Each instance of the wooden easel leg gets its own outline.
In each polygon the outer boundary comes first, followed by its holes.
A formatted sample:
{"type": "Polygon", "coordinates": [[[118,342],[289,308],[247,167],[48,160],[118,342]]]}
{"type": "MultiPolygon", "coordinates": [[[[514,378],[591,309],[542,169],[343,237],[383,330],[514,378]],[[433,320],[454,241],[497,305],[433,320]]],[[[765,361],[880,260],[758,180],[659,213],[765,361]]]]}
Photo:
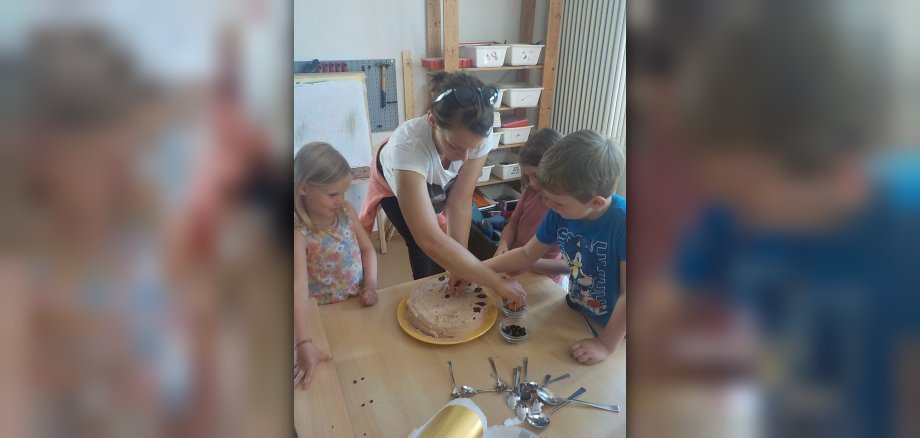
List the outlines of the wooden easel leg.
{"type": "Polygon", "coordinates": [[[378,231],[378,238],[380,246],[380,250],[381,254],[387,254],[388,250],[387,247],[387,243],[388,239],[385,227],[385,221],[384,212],[380,208],[377,213],[377,217],[376,219],[378,231]]]}

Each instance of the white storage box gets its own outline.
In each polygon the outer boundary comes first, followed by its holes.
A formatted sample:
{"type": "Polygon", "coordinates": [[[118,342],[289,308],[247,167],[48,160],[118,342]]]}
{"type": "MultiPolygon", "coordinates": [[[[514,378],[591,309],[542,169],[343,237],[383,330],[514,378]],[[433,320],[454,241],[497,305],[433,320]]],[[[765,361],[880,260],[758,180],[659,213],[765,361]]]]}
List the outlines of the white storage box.
{"type": "Polygon", "coordinates": [[[502,104],[502,98],[504,91],[504,89],[498,88],[498,97],[496,101],[493,105],[493,109],[498,109],[502,104]]]}
{"type": "Polygon", "coordinates": [[[519,163],[518,155],[510,150],[498,150],[490,153],[487,162],[488,165],[493,166],[492,173],[499,178],[505,180],[520,177],[521,173],[521,169],[519,163]]]}
{"type": "Polygon", "coordinates": [[[490,146],[490,149],[495,149],[498,145],[502,136],[503,132],[499,129],[493,129],[492,138],[492,142],[490,146]]]}
{"type": "Polygon", "coordinates": [[[529,125],[529,126],[517,128],[505,128],[502,130],[503,134],[500,143],[503,144],[513,144],[522,143],[526,142],[529,136],[529,133],[533,125],[529,125]]]}
{"type": "Polygon", "coordinates": [[[491,172],[494,166],[490,165],[484,165],[482,171],[482,172],[477,182],[483,182],[487,181],[490,177],[491,172]]]}
{"type": "Polygon", "coordinates": [[[494,185],[481,187],[477,188],[486,198],[494,203],[502,201],[515,201],[520,199],[521,194],[508,184],[498,184],[494,185]]]}
{"type": "Polygon", "coordinates": [[[525,107],[537,107],[540,95],[544,87],[534,87],[528,84],[500,84],[504,91],[502,97],[502,103],[512,108],[525,107]]]}
{"type": "Polygon", "coordinates": [[[544,45],[511,44],[505,55],[504,62],[505,65],[518,66],[535,65],[537,64],[544,45]]]}
{"type": "Polygon", "coordinates": [[[506,52],[509,47],[508,45],[488,45],[481,44],[477,45],[460,45],[460,56],[472,59],[473,67],[501,67],[504,63],[506,52]]]}
{"type": "Polygon", "coordinates": [[[494,119],[493,124],[493,128],[500,128],[501,126],[501,117],[499,112],[494,112],[493,115],[494,119]]]}

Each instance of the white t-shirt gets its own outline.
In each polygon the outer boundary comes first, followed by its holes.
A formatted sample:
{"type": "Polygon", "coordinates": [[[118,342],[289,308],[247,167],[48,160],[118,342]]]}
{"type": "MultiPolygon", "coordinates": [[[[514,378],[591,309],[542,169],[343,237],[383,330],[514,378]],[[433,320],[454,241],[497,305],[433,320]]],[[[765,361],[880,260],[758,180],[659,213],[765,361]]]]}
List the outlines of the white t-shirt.
{"type": "MultiPolygon", "coordinates": [[[[399,126],[391,136],[379,155],[384,177],[394,194],[398,196],[396,181],[396,171],[401,170],[413,171],[425,176],[427,183],[443,187],[456,177],[464,161],[453,161],[445,170],[441,164],[441,159],[432,138],[432,131],[426,115],[408,121],[399,126]]],[[[492,149],[492,133],[490,132],[479,147],[469,153],[468,160],[479,158],[487,155],[492,149]]]]}

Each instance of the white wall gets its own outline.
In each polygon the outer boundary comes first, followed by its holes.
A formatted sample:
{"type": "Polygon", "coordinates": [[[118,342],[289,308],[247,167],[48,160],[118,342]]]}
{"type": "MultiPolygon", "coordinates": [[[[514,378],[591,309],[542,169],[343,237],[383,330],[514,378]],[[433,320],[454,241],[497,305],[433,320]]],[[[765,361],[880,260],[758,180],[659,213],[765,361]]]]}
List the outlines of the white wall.
{"type": "MultiPolygon", "coordinates": [[[[415,113],[419,115],[427,105],[426,72],[418,62],[426,53],[426,2],[422,0],[294,0],[294,60],[389,58],[396,60],[397,85],[400,121],[404,121],[404,111],[401,54],[402,50],[409,50],[413,58],[413,87],[415,113]]],[[[489,40],[519,42],[520,16],[520,1],[461,0],[459,4],[460,42],[489,40]]],[[[540,40],[545,35],[548,0],[537,0],[535,33],[540,40]]],[[[372,138],[375,145],[390,133],[375,133],[372,138]]],[[[485,81],[498,81],[491,76],[482,76],[485,81]]]]}

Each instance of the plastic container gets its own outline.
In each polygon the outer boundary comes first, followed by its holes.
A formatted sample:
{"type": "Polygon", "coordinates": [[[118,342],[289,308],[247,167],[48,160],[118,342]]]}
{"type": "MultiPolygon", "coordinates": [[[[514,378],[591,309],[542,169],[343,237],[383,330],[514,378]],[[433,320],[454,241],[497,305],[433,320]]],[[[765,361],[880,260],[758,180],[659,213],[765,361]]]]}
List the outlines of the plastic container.
{"type": "Polygon", "coordinates": [[[525,127],[531,124],[526,117],[521,117],[513,115],[503,116],[501,126],[503,128],[516,128],[525,127]]]}
{"type": "Polygon", "coordinates": [[[521,171],[517,154],[509,150],[498,150],[490,153],[486,163],[493,166],[492,173],[499,178],[505,180],[520,177],[521,171]]]}
{"type": "MultiPolygon", "coordinates": [[[[421,58],[421,65],[425,68],[431,70],[444,70],[444,57],[438,57],[436,58],[421,58]]],[[[459,58],[458,65],[460,68],[464,68],[471,67],[473,62],[471,58],[459,58]]]]}
{"type": "Polygon", "coordinates": [[[512,108],[529,107],[537,107],[540,95],[544,87],[534,87],[528,84],[502,84],[504,91],[502,98],[502,103],[512,108]]]}
{"type": "Polygon", "coordinates": [[[480,176],[477,181],[478,182],[483,182],[487,181],[490,177],[491,170],[493,169],[493,165],[484,165],[480,176]]]}
{"type": "Polygon", "coordinates": [[[493,105],[493,109],[498,109],[502,104],[502,98],[504,91],[504,89],[498,88],[498,98],[494,104],[493,105]]]}
{"type": "Polygon", "coordinates": [[[503,131],[499,129],[494,129],[492,135],[492,142],[490,146],[490,149],[495,149],[498,145],[500,141],[501,136],[503,135],[503,131]]]}
{"type": "Polygon", "coordinates": [[[509,47],[508,45],[491,45],[477,44],[475,45],[460,45],[460,53],[461,57],[472,59],[472,63],[474,67],[498,67],[503,66],[506,52],[509,47]]]}
{"type": "Polygon", "coordinates": [[[505,55],[504,64],[506,65],[517,66],[536,65],[538,62],[544,45],[515,44],[511,44],[505,55]]]}
{"type": "Polygon", "coordinates": [[[490,201],[496,204],[502,201],[511,202],[519,200],[521,195],[520,193],[508,184],[497,184],[494,185],[479,187],[480,192],[490,201]]]}
{"type": "Polygon", "coordinates": [[[444,58],[441,57],[437,58],[421,58],[421,64],[424,68],[432,70],[442,70],[444,67],[444,58]]]}
{"type": "Polygon", "coordinates": [[[527,141],[531,128],[532,130],[533,125],[523,127],[519,128],[503,128],[503,135],[501,139],[501,144],[514,144],[523,143],[527,141]]]}

